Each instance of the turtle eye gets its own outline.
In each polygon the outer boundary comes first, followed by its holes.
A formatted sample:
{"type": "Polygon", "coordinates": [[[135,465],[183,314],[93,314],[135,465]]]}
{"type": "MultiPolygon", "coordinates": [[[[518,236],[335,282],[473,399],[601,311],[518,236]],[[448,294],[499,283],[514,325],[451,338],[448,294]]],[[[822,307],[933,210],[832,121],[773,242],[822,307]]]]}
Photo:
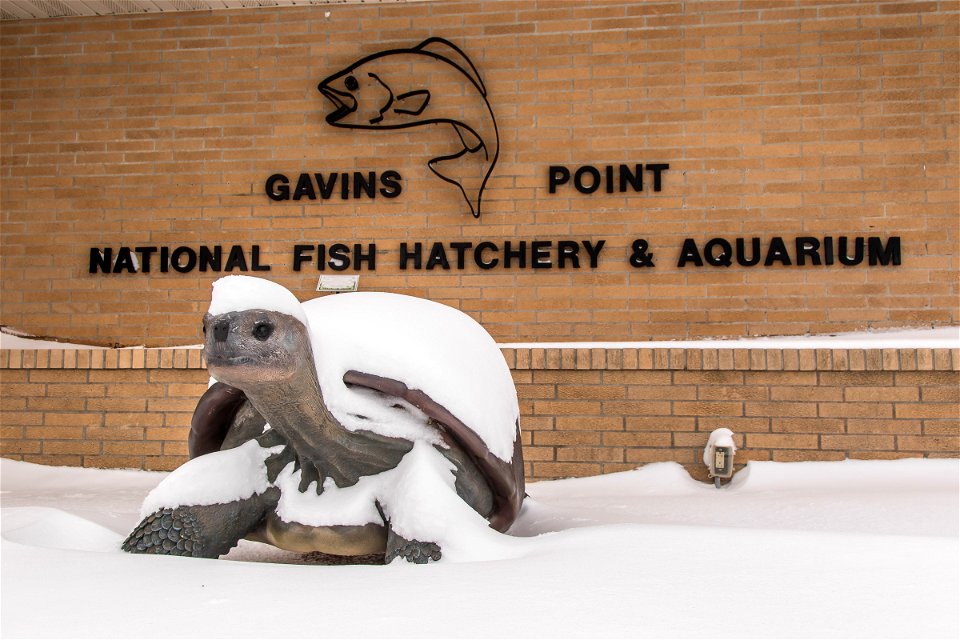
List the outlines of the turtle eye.
{"type": "Polygon", "coordinates": [[[266,341],[272,334],[274,329],[273,325],[267,322],[261,322],[256,324],[253,330],[253,336],[260,341],[266,341]]]}
{"type": "Polygon", "coordinates": [[[354,76],[348,76],[344,81],[344,85],[348,90],[353,91],[357,90],[359,87],[359,83],[354,76]]]}

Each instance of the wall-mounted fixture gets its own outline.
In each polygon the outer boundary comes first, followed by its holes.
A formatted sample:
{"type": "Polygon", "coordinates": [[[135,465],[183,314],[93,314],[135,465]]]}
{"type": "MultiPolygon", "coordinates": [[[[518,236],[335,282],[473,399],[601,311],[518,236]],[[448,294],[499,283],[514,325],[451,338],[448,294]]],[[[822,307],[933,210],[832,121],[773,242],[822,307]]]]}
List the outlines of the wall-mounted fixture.
{"type": "Polygon", "coordinates": [[[359,282],[359,275],[324,275],[319,277],[316,291],[327,293],[331,293],[353,292],[358,290],[359,282]]]}
{"type": "Polygon", "coordinates": [[[730,429],[720,428],[713,431],[704,450],[703,460],[709,471],[710,477],[714,478],[714,483],[717,488],[721,487],[721,480],[731,478],[733,474],[733,465],[736,448],[733,438],[734,434],[730,429]]]}

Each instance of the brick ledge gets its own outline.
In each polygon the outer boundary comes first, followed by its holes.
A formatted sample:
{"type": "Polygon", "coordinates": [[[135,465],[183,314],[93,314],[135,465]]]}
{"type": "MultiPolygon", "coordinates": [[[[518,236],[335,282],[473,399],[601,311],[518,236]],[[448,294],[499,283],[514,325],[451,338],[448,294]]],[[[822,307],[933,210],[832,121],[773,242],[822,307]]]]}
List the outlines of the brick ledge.
{"type": "MultiPolygon", "coordinates": [[[[663,348],[502,348],[502,353],[512,370],[693,370],[796,371],[960,371],[960,349],[929,348],[873,349],[775,349],[663,348]]],[[[147,348],[143,349],[0,349],[0,369],[206,369],[202,351],[196,348],[147,348]]]]}

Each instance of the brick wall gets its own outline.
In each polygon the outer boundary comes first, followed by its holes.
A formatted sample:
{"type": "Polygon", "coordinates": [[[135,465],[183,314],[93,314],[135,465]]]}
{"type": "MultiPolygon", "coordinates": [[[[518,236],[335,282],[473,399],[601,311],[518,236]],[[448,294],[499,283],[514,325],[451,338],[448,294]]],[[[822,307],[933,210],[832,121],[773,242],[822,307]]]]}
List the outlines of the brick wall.
{"type": "Polygon", "coordinates": [[[378,243],[378,269],[362,273],[361,288],[409,293],[447,303],[475,316],[499,341],[630,340],[823,332],[877,327],[957,324],[958,100],[958,4],[954,2],[527,2],[427,1],[4,22],[0,36],[0,196],[2,200],[2,324],[38,335],[96,344],[166,346],[196,343],[213,273],[152,273],[88,274],[90,247],[259,245],[271,276],[304,297],[316,285],[317,270],[292,271],[290,253],[294,243],[378,243]],[[452,132],[440,127],[362,133],[325,124],[330,107],[315,89],[318,81],[364,55],[395,47],[409,47],[428,37],[445,37],[467,52],[483,77],[500,131],[500,158],[485,192],[483,217],[472,219],[458,190],[431,174],[427,160],[455,150],[452,132]],[[902,266],[678,267],[682,241],[784,236],[900,236],[902,266]],[[561,270],[398,269],[399,242],[512,241],[607,240],[598,267],[561,270]],[[390,171],[402,172],[404,192],[397,198],[273,202],[264,194],[264,182],[272,173],[390,171]],[[581,194],[568,186],[549,194],[548,166],[610,165],[669,162],[661,192],[581,194]],[[657,266],[637,269],[629,264],[633,239],[647,239],[657,266]]]}
{"type": "MultiPolygon", "coordinates": [[[[631,469],[650,462],[675,461],[685,465],[695,478],[706,479],[700,457],[710,431],[723,426],[736,432],[738,465],[750,460],[798,461],[855,458],[958,457],[960,446],[960,351],[943,349],[837,350],[625,349],[503,349],[513,371],[521,404],[521,425],[528,480],[593,475],[631,469]]],[[[0,453],[5,457],[56,465],[172,469],[186,460],[186,440],[193,409],[208,380],[199,349],[149,349],[141,350],[0,350],[0,394],[2,401],[0,453]]]]}
{"type": "Polygon", "coordinates": [[[208,377],[202,363],[200,349],[152,349],[112,350],[0,350],[0,425],[3,456],[51,465],[168,470],[175,468],[187,459],[187,438],[196,402],[206,389],[208,377]]]}

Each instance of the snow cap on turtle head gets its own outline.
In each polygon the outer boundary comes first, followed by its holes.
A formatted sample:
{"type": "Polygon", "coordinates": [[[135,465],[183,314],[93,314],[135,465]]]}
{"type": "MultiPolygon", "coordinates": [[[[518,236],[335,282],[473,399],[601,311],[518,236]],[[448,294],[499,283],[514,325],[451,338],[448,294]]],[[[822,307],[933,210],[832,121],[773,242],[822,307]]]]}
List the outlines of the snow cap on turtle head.
{"type": "Polygon", "coordinates": [[[212,315],[219,315],[224,313],[257,309],[279,312],[296,318],[305,326],[310,327],[300,302],[294,294],[280,284],[261,278],[242,275],[231,275],[219,279],[213,283],[213,292],[208,312],[212,315]]]}

